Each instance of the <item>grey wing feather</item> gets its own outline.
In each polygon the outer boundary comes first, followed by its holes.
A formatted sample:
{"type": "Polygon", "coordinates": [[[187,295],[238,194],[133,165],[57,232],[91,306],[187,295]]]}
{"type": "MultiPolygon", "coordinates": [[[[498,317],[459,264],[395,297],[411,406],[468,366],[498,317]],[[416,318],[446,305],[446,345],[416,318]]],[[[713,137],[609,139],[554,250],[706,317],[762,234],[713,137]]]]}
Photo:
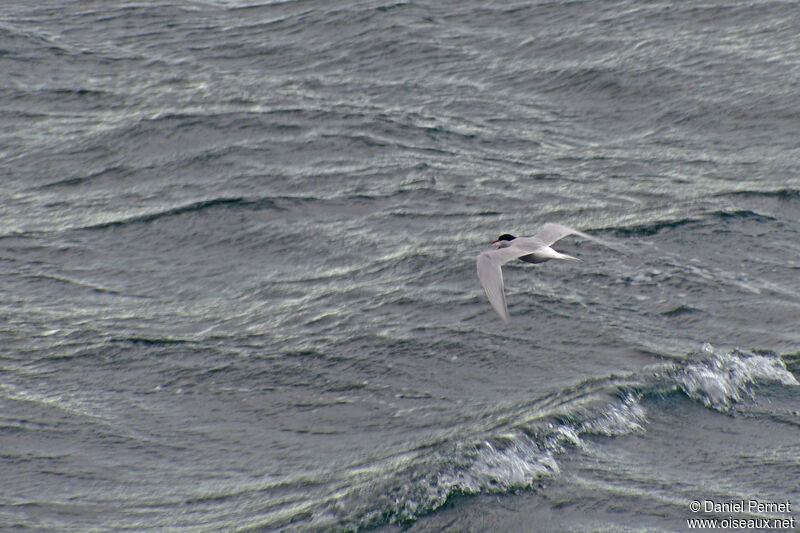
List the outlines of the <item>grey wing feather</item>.
{"type": "Polygon", "coordinates": [[[496,250],[486,251],[478,255],[477,262],[477,273],[489,301],[493,308],[504,321],[510,320],[505,297],[502,270],[502,265],[527,253],[525,250],[514,249],[509,247],[496,250]]]}
{"type": "Polygon", "coordinates": [[[560,224],[552,223],[546,223],[541,229],[533,238],[537,239],[543,242],[546,246],[550,246],[559,240],[570,235],[576,235],[591,240],[597,240],[593,237],[580,231],[560,224]]]}
{"type": "Polygon", "coordinates": [[[501,266],[500,262],[492,259],[491,252],[485,252],[478,255],[477,266],[477,273],[487,297],[493,308],[504,321],[510,320],[505,297],[501,266]]]}
{"type": "Polygon", "coordinates": [[[587,234],[581,231],[560,224],[552,223],[546,223],[539,232],[535,236],[525,239],[530,239],[532,243],[541,242],[549,246],[561,239],[570,235],[575,235],[602,245],[620,252],[626,251],[624,247],[587,234]]]}

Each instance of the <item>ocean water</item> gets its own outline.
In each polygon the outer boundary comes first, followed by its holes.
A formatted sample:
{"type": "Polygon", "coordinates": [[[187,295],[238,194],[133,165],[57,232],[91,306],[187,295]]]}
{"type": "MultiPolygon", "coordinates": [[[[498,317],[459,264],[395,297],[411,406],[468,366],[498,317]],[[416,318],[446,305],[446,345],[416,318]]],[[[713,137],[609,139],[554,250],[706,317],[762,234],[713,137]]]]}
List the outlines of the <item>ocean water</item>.
{"type": "Polygon", "coordinates": [[[685,531],[691,518],[792,519],[800,510],[800,22],[794,2],[585,2],[149,0],[130,2],[12,1],[0,5],[0,529],[6,531],[98,532],[103,531],[685,531]],[[475,258],[500,234],[533,235],[546,221],[567,224],[614,244],[614,250],[571,236],[555,247],[582,259],[581,263],[509,264],[504,270],[511,322],[505,325],[491,310],[475,274],[475,258]],[[791,510],[691,511],[691,501],[793,503],[791,510]]]}

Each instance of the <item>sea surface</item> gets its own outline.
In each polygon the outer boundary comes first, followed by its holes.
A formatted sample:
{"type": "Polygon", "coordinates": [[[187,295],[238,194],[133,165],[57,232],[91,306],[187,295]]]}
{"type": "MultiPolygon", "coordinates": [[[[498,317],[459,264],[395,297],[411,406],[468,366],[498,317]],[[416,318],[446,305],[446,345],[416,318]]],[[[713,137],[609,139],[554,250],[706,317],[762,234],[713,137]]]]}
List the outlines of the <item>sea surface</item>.
{"type": "Polygon", "coordinates": [[[143,0],[129,1],[5,0],[0,12],[0,530],[25,532],[410,531],[686,531],[691,518],[800,519],[800,12],[796,1],[374,1],[143,0]],[[554,247],[583,261],[509,264],[504,269],[511,322],[506,324],[491,310],[475,273],[475,259],[499,234],[532,235],[547,221],[570,225],[613,246],[569,236],[554,247]],[[751,501],[792,504],[791,510],[691,511],[691,503],[751,501]]]}

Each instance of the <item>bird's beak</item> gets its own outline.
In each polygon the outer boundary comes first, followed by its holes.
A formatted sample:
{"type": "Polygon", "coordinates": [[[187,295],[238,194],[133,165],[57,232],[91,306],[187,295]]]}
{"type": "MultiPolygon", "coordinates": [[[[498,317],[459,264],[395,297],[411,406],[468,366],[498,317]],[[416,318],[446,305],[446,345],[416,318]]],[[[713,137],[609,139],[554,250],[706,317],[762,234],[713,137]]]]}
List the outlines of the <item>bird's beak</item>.
{"type": "Polygon", "coordinates": [[[495,244],[499,242],[499,238],[498,240],[495,240],[490,243],[490,245],[491,245],[495,244]]]}

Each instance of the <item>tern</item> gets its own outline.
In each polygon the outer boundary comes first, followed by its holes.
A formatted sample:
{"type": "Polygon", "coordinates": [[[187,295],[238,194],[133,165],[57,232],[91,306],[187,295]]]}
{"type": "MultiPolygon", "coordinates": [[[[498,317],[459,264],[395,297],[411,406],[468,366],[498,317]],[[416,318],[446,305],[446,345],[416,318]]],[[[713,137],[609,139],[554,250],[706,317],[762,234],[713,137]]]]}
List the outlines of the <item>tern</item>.
{"type": "Polygon", "coordinates": [[[531,263],[542,263],[552,259],[576,261],[580,259],[554,250],[551,245],[563,238],[571,235],[575,235],[595,241],[599,240],[582,232],[569,227],[553,223],[546,223],[536,235],[529,237],[518,237],[508,234],[503,234],[490,244],[499,244],[498,248],[482,252],[477,259],[477,273],[486,295],[492,307],[504,321],[508,322],[510,318],[506,302],[501,266],[516,259],[531,263]]]}

